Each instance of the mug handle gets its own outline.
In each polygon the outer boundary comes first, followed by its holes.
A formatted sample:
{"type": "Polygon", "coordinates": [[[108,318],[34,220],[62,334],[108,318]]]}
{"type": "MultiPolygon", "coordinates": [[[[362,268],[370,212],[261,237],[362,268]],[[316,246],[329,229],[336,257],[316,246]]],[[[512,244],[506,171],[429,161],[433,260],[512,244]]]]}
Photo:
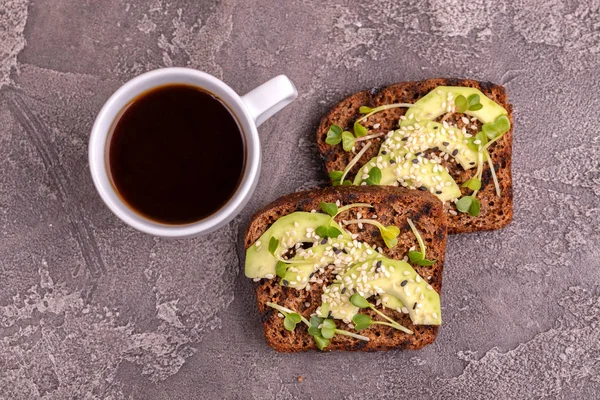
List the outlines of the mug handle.
{"type": "Polygon", "coordinates": [[[280,75],[275,77],[249,92],[241,97],[250,115],[255,122],[257,127],[297,98],[298,93],[293,83],[284,75],[280,75]]]}

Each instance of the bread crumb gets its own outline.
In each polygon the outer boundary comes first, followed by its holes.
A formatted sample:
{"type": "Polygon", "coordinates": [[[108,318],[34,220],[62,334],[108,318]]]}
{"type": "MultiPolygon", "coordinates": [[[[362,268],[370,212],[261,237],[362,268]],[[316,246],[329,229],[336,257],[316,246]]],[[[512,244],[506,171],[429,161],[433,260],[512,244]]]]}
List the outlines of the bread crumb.
{"type": "Polygon", "coordinates": [[[297,379],[298,382],[303,382],[303,377],[302,376],[298,376],[297,379]]]}

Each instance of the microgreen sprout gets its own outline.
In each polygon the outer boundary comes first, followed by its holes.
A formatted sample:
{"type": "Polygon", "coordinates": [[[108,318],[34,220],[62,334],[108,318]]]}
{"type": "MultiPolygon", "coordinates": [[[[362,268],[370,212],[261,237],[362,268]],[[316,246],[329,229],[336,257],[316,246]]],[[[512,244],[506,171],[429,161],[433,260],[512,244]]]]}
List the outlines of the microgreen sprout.
{"type": "Polygon", "coordinates": [[[320,237],[323,238],[328,237],[333,238],[337,238],[343,233],[337,228],[332,226],[322,225],[315,229],[315,233],[320,237]]]}
{"type": "Polygon", "coordinates": [[[283,279],[285,276],[287,272],[288,264],[282,261],[278,261],[276,265],[276,275],[283,279]]]}
{"type": "Polygon", "coordinates": [[[430,266],[434,264],[437,260],[426,260],[426,248],[421,236],[411,219],[407,218],[408,223],[419,244],[420,252],[416,251],[409,251],[408,255],[411,262],[418,265],[423,266],[430,266]]]}
{"type": "Polygon", "coordinates": [[[269,254],[270,252],[273,256],[279,245],[279,240],[273,236],[270,240],[269,243],[268,248],[269,254]]]}
{"type": "Polygon", "coordinates": [[[297,320],[297,322],[295,323],[303,322],[305,325],[310,326],[310,324],[308,320],[298,313],[292,310],[274,303],[270,302],[267,302],[264,304],[278,311],[285,317],[286,317],[290,314],[294,314],[296,315],[292,317],[292,320],[297,320]],[[299,320],[296,319],[299,317],[299,320]]]}
{"type": "Polygon", "coordinates": [[[368,130],[357,122],[354,125],[354,133],[347,131],[343,131],[341,127],[335,124],[331,125],[327,133],[326,143],[332,145],[338,145],[341,141],[344,151],[351,151],[355,146],[356,142],[368,140],[383,136],[386,133],[382,132],[368,135],[368,130]]]}
{"type": "Polygon", "coordinates": [[[320,206],[321,210],[333,217],[335,217],[338,213],[338,208],[336,204],[334,203],[320,202],[320,206]]]}
{"type": "Polygon", "coordinates": [[[496,193],[499,198],[501,196],[501,192],[495,169],[490,155],[486,148],[485,150],[484,148],[485,157],[486,156],[490,171],[495,187],[496,193]]]}
{"type": "Polygon", "coordinates": [[[371,340],[368,337],[344,330],[338,329],[337,328],[334,320],[330,318],[324,318],[312,315],[308,327],[308,333],[314,338],[318,348],[321,350],[329,344],[329,340],[336,334],[339,334],[355,338],[360,340],[367,341],[371,340]]]}
{"type": "Polygon", "coordinates": [[[478,216],[480,212],[480,202],[476,197],[472,196],[464,196],[456,202],[456,206],[457,210],[464,213],[468,213],[472,216],[478,216]]]}
{"type": "Polygon", "coordinates": [[[467,213],[470,215],[475,217],[479,215],[480,211],[480,203],[476,196],[478,192],[481,187],[481,181],[483,170],[483,153],[480,151],[478,154],[478,168],[476,173],[474,177],[469,179],[466,183],[476,188],[478,181],[479,183],[479,188],[474,190],[470,196],[463,196],[454,204],[459,212],[467,213]]]}
{"type": "Polygon", "coordinates": [[[350,332],[345,330],[337,329],[334,319],[326,319],[315,316],[311,316],[310,321],[295,311],[271,302],[265,302],[266,305],[280,312],[284,317],[284,326],[286,330],[293,331],[298,323],[303,322],[308,328],[308,333],[313,337],[318,348],[322,350],[329,345],[330,340],[335,334],[339,334],[365,341],[370,341],[368,337],[350,332]]]}
{"type": "Polygon", "coordinates": [[[331,125],[327,133],[326,143],[332,145],[336,145],[340,143],[342,139],[341,134],[342,136],[342,128],[339,126],[335,124],[331,125]]]}
{"type": "Polygon", "coordinates": [[[356,137],[350,132],[346,131],[344,131],[341,136],[343,149],[346,151],[351,151],[355,144],[356,137]]]}
{"type": "Polygon", "coordinates": [[[332,181],[332,185],[335,186],[341,186],[339,185],[345,186],[349,186],[353,183],[349,180],[344,180],[343,185],[340,179],[344,176],[344,171],[333,171],[329,173],[329,176],[332,181]]]}
{"type": "Polygon", "coordinates": [[[487,136],[489,140],[492,140],[498,138],[510,129],[510,122],[509,118],[505,115],[501,115],[495,119],[494,122],[487,123],[482,125],[482,132],[487,136]]]}
{"type": "Polygon", "coordinates": [[[379,185],[382,177],[382,173],[380,169],[378,167],[374,167],[369,170],[368,174],[368,178],[364,181],[367,185],[371,186],[372,185],[379,185]]]}
{"type": "Polygon", "coordinates": [[[378,112],[390,109],[397,108],[408,108],[413,107],[413,104],[405,103],[396,103],[392,104],[383,105],[378,107],[372,108],[365,106],[361,106],[358,111],[362,114],[367,114],[357,120],[359,122],[366,119],[372,115],[378,112]]]}
{"type": "Polygon", "coordinates": [[[354,124],[353,128],[354,132],[354,136],[358,137],[362,137],[367,135],[368,131],[366,127],[362,126],[359,122],[360,121],[356,121],[354,124]]]}
{"type": "Polygon", "coordinates": [[[366,298],[357,293],[356,293],[351,296],[350,301],[353,305],[361,309],[369,308],[385,319],[390,322],[374,321],[367,315],[363,314],[356,314],[352,320],[355,325],[355,330],[360,330],[368,328],[372,324],[386,325],[402,331],[409,334],[413,334],[413,332],[407,328],[399,324],[377,309],[372,304],[368,302],[366,298]]]}
{"type": "Polygon", "coordinates": [[[477,94],[472,94],[466,98],[462,95],[459,95],[455,98],[454,103],[455,107],[455,111],[459,113],[463,113],[467,111],[467,110],[471,111],[475,111],[479,110],[484,106],[480,102],[480,96],[477,94]]]}
{"type": "Polygon", "coordinates": [[[293,331],[298,323],[301,322],[301,316],[297,313],[290,313],[285,316],[284,321],[284,325],[285,329],[289,331],[293,331]]]}
{"type": "Polygon", "coordinates": [[[355,220],[351,220],[343,221],[345,225],[362,223],[370,224],[375,226],[379,229],[381,236],[385,243],[388,248],[392,248],[396,246],[398,242],[397,238],[400,232],[399,228],[393,225],[385,226],[379,222],[375,220],[369,219],[359,219],[355,220]]]}
{"type": "Polygon", "coordinates": [[[346,176],[349,172],[360,159],[372,144],[371,142],[368,142],[356,155],[345,168],[339,180],[339,182],[345,182],[345,178],[346,176]]]}
{"type": "Polygon", "coordinates": [[[345,206],[340,207],[337,212],[336,216],[352,208],[362,207],[366,207],[373,208],[375,207],[371,204],[367,203],[353,203],[345,206]]]}
{"type": "Polygon", "coordinates": [[[462,187],[466,187],[474,191],[476,191],[480,190],[481,186],[481,181],[475,177],[473,177],[471,178],[462,184],[462,187]]]}

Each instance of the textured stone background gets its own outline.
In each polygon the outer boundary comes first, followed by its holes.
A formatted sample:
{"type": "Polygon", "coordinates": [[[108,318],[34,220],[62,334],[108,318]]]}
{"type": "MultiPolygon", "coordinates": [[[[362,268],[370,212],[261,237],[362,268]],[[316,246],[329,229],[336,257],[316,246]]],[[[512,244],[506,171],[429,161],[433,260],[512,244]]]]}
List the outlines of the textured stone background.
{"type": "Polygon", "coordinates": [[[152,0],[0,0],[0,399],[155,399],[429,398],[594,398],[600,391],[600,154],[599,115],[600,0],[496,0],[326,1],[223,0],[219,1],[152,0]],[[492,80],[507,87],[515,112],[514,171],[515,221],[503,231],[450,237],[443,295],[445,323],[436,343],[421,351],[368,354],[277,354],[266,347],[249,283],[242,275],[241,235],[251,214],[281,194],[325,183],[313,141],[314,126],[329,106],[353,91],[394,82],[442,76],[492,80]],[[128,228],[109,212],[95,192],[88,171],[86,145],[95,115],[113,90],[138,73],[165,66],[187,66],[213,73],[242,94],[280,72],[288,75],[298,87],[300,99],[259,128],[264,147],[264,167],[257,192],[244,213],[229,226],[205,238],[181,241],[158,240],[128,228]]]}

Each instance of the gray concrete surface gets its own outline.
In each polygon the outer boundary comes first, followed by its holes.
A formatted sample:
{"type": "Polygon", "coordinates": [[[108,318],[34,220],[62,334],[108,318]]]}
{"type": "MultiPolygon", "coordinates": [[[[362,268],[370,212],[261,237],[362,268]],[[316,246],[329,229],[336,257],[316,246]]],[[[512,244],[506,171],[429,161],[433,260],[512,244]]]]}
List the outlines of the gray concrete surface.
{"type": "Polygon", "coordinates": [[[205,1],[162,0],[0,0],[0,399],[212,399],[523,398],[593,398],[600,393],[600,152],[599,115],[600,7],[599,0],[506,0],[316,1],[223,0],[205,1]],[[436,343],[420,351],[365,354],[276,354],[265,345],[250,283],[243,277],[241,236],[251,213],[280,195],[325,183],[313,139],[314,125],[331,104],[357,90],[406,80],[455,75],[505,84],[515,111],[514,169],[515,221],[502,231],[450,237],[444,282],[443,307],[445,322],[436,343]],[[93,119],[108,96],[126,80],[144,71],[165,66],[187,66],[213,73],[242,93],[281,72],[297,84],[300,99],[260,128],[264,149],[264,167],[258,190],[246,210],[230,225],[203,239],[176,241],[153,238],[130,229],[109,212],[95,192],[88,172],[86,148],[93,119]]]}

